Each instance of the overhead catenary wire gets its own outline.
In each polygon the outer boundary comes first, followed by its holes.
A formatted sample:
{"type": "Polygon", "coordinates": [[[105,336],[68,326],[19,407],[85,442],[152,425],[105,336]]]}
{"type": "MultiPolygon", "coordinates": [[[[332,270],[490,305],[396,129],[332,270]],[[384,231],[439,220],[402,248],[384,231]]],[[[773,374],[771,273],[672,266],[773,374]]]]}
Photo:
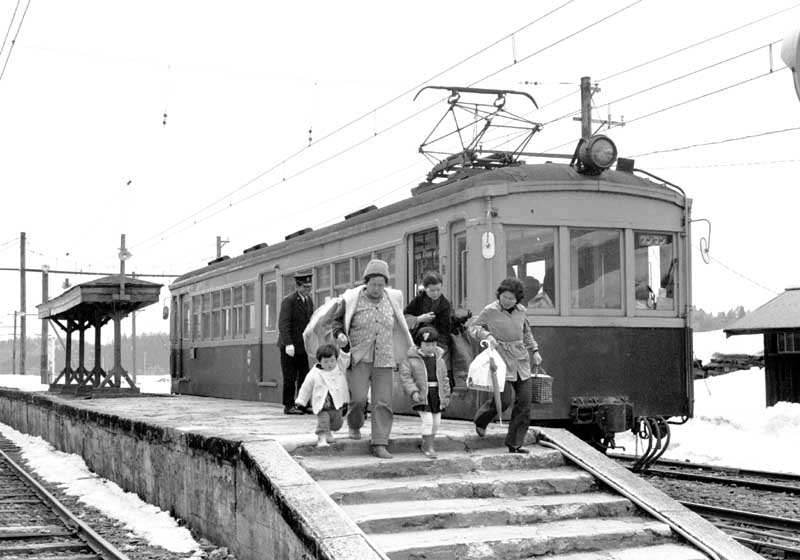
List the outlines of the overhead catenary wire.
{"type": "Polygon", "coordinates": [[[752,134],[733,137],[701,143],[697,143],[683,146],[651,151],[631,156],[632,158],[643,157],[656,154],[673,152],[707,146],[723,144],[738,141],[771,135],[778,134],[800,130],[800,126],[792,127],[761,132],[752,134]]]}
{"type": "MultiPolygon", "coordinates": [[[[14,47],[19,34],[26,15],[30,6],[31,0],[29,0],[26,4],[17,27],[14,37],[11,42],[3,65],[2,70],[0,70],[0,79],[1,81],[4,75],[14,47]]],[[[16,7],[14,12],[16,15],[16,7]]],[[[13,24],[13,17],[12,22],[13,24]]],[[[4,44],[5,46],[5,39],[4,44]]],[[[6,37],[7,40],[7,34],[6,37]]]]}
{"type": "MultiPolygon", "coordinates": [[[[800,7],[800,2],[789,7],[777,11],[757,19],[729,29],[696,42],[690,44],[648,60],[615,72],[609,75],[595,80],[599,83],[607,81],[632,71],[636,70],[707,43],[777,16],[794,9],[800,7]]],[[[540,109],[550,106],[566,99],[579,92],[578,87],[575,90],[556,99],[542,105],[540,109]]]]}
{"type": "MultiPolygon", "coordinates": [[[[520,32],[550,16],[576,0],[568,0],[562,4],[509,33],[445,69],[373,108],[354,119],[313,141],[253,177],[231,191],[213,201],[199,210],[142,242],[142,243],[158,237],[226,199],[252,184],[311,148],[339,133],[366,118],[373,115],[379,110],[386,107],[405,96],[417,90],[422,86],[463,64],[520,32]]],[[[419,114],[425,110],[416,112],[412,117],[419,114]]],[[[377,136],[379,132],[375,131],[373,136],[377,136]]]]}
{"type": "MultiPolygon", "coordinates": [[[[245,197],[220,208],[214,212],[195,221],[178,231],[165,235],[166,233],[241,190],[244,186],[239,187],[200,210],[156,234],[131,247],[132,248],[155,243],[182,232],[230,208],[276,187],[340,156],[362,145],[378,136],[399,126],[438,105],[437,101],[381,130],[333,154],[291,175],[273,183],[245,197]]],[[[522,58],[519,62],[526,60],[566,40],[599,24],[641,2],[642,0],[635,1],[588,25],[522,58]]],[[[476,84],[514,66],[508,65],[473,82],[469,85],[476,84]]],[[[283,160],[255,178],[248,181],[245,186],[254,182],[283,164],[287,160],[283,160]]],[[[555,11],[550,11],[544,17],[555,11]]]]}

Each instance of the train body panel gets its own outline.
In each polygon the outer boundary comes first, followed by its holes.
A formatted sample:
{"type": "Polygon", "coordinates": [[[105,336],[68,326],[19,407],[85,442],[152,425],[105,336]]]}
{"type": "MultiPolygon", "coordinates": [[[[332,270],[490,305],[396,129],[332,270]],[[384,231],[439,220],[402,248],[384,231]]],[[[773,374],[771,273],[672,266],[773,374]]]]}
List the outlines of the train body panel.
{"type": "MultiPolygon", "coordinates": [[[[277,313],[282,297],[294,289],[293,274],[300,269],[313,271],[312,297],[317,305],[357,284],[369,259],[378,257],[390,263],[390,285],[404,291],[407,302],[420,287],[421,274],[430,269],[439,270],[444,278],[444,292],[455,309],[476,313],[492,300],[498,281],[512,274],[526,280],[536,277],[552,306],[528,308],[528,317],[554,379],[554,404],[534,407],[533,421],[564,421],[575,415],[574,397],[628,398],[636,415],[683,416],[691,414],[690,263],[689,200],[675,190],[627,173],[607,171],[598,176],[584,176],[564,164],[520,165],[488,171],[443,184],[419,186],[410,199],[364,213],[346,221],[188,273],[172,283],[172,375],[174,392],[280,402],[282,382],[277,347],[277,313]]],[[[479,395],[458,387],[448,415],[465,418],[473,415],[479,395]]],[[[410,408],[398,385],[394,404],[399,411],[410,408]]]]}

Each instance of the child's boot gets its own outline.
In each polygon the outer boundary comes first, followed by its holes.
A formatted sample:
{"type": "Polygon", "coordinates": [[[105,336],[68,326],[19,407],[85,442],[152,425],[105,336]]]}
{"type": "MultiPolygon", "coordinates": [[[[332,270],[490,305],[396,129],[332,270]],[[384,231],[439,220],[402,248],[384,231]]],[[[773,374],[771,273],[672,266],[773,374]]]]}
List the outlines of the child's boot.
{"type": "Polygon", "coordinates": [[[330,431],[325,434],[325,438],[327,443],[330,444],[334,443],[335,439],[331,432],[330,431]]]}
{"type": "Polygon", "coordinates": [[[329,446],[325,433],[320,433],[319,435],[318,433],[317,447],[325,447],[329,446]]]}
{"type": "Polygon", "coordinates": [[[422,447],[422,452],[428,457],[433,459],[437,458],[434,448],[433,444],[435,435],[422,435],[423,442],[422,447]]]}

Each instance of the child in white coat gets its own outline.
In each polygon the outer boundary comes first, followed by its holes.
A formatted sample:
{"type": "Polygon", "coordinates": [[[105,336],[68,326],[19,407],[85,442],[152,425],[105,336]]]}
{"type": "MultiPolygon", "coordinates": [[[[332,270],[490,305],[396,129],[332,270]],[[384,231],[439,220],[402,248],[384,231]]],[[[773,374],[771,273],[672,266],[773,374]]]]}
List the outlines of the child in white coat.
{"type": "Polygon", "coordinates": [[[350,354],[339,350],[333,344],[324,344],[318,348],[316,355],[317,363],[308,373],[298,393],[295,404],[302,407],[306,406],[310,400],[313,413],[317,415],[317,426],[315,432],[318,438],[317,447],[325,447],[334,441],[332,432],[340,429],[343,424],[343,408],[349,399],[349,391],[345,375],[346,370],[350,363],[350,354]]]}

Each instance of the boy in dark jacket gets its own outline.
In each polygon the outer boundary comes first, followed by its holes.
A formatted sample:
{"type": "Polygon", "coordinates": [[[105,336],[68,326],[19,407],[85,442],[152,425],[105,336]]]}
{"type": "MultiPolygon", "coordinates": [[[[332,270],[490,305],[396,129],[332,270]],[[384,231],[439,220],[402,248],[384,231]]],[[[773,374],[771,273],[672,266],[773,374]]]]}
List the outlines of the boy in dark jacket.
{"type": "Polygon", "coordinates": [[[436,458],[433,442],[441,419],[441,412],[448,406],[450,399],[450,387],[446,366],[442,357],[444,352],[437,344],[439,336],[434,327],[423,327],[416,332],[414,339],[416,346],[409,349],[407,358],[400,363],[399,370],[400,378],[405,391],[411,398],[414,403],[412,408],[418,412],[421,420],[422,450],[425,455],[431,458],[436,458]]]}

